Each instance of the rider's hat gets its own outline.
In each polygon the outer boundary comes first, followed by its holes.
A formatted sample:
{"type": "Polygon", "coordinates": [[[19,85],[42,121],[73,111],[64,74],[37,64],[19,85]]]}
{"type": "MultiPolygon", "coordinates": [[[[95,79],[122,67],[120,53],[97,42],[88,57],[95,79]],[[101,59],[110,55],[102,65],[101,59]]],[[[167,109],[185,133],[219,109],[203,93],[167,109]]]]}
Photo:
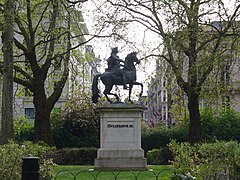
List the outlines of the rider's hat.
{"type": "Polygon", "coordinates": [[[114,47],[113,49],[112,47],[112,52],[118,53],[118,47],[114,47]]]}

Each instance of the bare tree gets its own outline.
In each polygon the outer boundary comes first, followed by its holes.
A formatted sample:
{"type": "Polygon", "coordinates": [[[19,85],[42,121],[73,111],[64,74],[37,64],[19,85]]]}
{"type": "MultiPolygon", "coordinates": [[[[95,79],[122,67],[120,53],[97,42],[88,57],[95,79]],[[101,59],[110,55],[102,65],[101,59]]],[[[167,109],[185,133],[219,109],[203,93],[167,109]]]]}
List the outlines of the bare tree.
{"type": "MultiPolygon", "coordinates": [[[[239,16],[240,3],[236,0],[233,9],[229,10],[222,0],[217,1],[213,0],[190,0],[186,1],[180,0],[120,0],[106,0],[101,3],[99,10],[103,7],[108,10],[99,22],[115,24],[114,28],[117,29],[118,25],[122,26],[127,23],[137,22],[153,33],[162,39],[165,51],[162,53],[153,53],[149,55],[162,58],[169,63],[176,77],[177,83],[182,90],[186,93],[188,100],[188,108],[190,116],[189,133],[190,142],[197,142],[201,140],[202,129],[199,108],[199,97],[204,83],[216,65],[221,59],[221,55],[227,50],[226,41],[226,37],[239,37],[237,31],[239,27],[235,26],[235,22],[239,16]],[[184,61],[185,67],[182,66],[184,61]],[[215,21],[219,22],[213,23],[215,21]]],[[[159,46],[162,44],[159,40],[159,46]]]]}

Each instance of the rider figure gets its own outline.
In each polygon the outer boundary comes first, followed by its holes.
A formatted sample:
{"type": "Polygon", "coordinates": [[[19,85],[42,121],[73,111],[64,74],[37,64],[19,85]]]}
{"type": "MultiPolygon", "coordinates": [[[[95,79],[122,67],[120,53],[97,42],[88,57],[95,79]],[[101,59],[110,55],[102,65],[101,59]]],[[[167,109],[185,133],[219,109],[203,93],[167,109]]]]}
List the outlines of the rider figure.
{"type": "Polygon", "coordinates": [[[115,48],[112,48],[111,56],[107,59],[108,68],[105,70],[110,71],[114,74],[119,76],[119,75],[123,77],[123,89],[127,89],[128,88],[126,84],[127,84],[127,82],[125,72],[123,69],[120,69],[121,66],[124,66],[119,63],[122,62],[124,63],[124,61],[120,59],[117,55],[118,51],[118,47],[113,47],[115,48]]]}

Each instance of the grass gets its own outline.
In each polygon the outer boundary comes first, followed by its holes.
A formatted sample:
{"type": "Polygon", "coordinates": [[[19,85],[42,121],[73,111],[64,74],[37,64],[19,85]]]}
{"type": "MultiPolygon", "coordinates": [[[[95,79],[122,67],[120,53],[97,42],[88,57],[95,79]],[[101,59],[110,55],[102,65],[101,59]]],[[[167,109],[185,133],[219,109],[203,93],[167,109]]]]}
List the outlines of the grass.
{"type": "Polygon", "coordinates": [[[62,166],[57,166],[55,169],[55,175],[56,173],[55,179],[58,180],[73,180],[74,178],[77,180],[94,180],[97,176],[97,180],[114,180],[115,178],[118,180],[135,180],[136,178],[139,180],[155,180],[158,175],[158,179],[165,180],[169,180],[173,173],[173,169],[172,166],[160,165],[152,166],[148,166],[148,171],[94,171],[94,166],[78,166],[60,165],[62,166]]]}

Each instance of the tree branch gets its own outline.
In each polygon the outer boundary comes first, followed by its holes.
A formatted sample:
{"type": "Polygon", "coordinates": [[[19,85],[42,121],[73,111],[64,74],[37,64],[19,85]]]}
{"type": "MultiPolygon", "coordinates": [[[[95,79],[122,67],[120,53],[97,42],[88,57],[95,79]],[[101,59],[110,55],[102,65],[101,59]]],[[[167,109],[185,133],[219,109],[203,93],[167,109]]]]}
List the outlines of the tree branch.
{"type": "Polygon", "coordinates": [[[42,12],[39,20],[33,32],[36,33],[37,30],[42,21],[43,17],[44,19],[44,14],[45,14],[50,3],[50,2],[49,0],[46,6],[42,12]]]}
{"type": "Polygon", "coordinates": [[[67,2],[71,4],[75,4],[85,2],[89,0],[80,0],[76,1],[66,0],[67,2]]]}
{"type": "Polygon", "coordinates": [[[30,44],[30,38],[29,38],[27,30],[25,29],[20,19],[20,17],[16,16],[15,17],[15,22],[17,23],[19,30],[20,28],[21,33],[23,36],[28,48],[31,47],[30,44]]]}
{"type": "MultiPolygon", "coordinates": [[[[43,70],[46,77],[49,68],[51,64],[52,59],[55,49],[55,41],[53,40],[51,42],[50,40],[49,49],[48,47],[47,57],[45,62],[43,66],[42,65],[42,70],[43,70]]],[[[56,26],[56,22],[58,14],[58,4],[57,2],[53,2],[53,11],[50,23],[49,32],[51,33],[50,38],[50,39],[55,39],[55,35],[53,31],[54,30],[56,26]]]]}
{"type": "Polygon", "coordinates": [[[29,53],[28,52],[28,49],[21,43],[15,38],[14,37],[14,42],[17,48],[21,49],[24,53],[25,54],[29,53]]]}
{"type": "Polygon", "coordinates": [[[23,86],[27,88],[32,92],[33,92],[33,88],[32,83],[31,83],[28,81],[18,78],[15,76],[13,78],[15,83],[21,84],[23,86]]]}
{"type": "MultiPolygon", "coordinates": [[[[30,38],[30,47],[34,47],[34,33],[33,29],[32,25],[33,26],[32,22],[31,7],[30,0],[27,0],[27,13],[28,27],[30,38]]],[[[30,48],[29,50],[31,50],[30,48]]]]}
{"type": "Polygon", "coordinates": [[[14,70],[22,75],[27,79],[30,81],[32,81],[32,76],[25,71],[21,68],[18,66],[14,65],[14,70]]]}
{"type": "Polygon", "coordinates": [[[209,62],[206,70],[203,72],[201,73],[203,74],[202,77],[198,79],[199,81],[198,80],[198,85],[199,87],[203,84],[207,77],[209,75],[213,68],[214,66],[214,62],[213,64],[215,57],[216,59],[216,55],[217,51],[219,48],[222,38],[220,35],[219,38],[218,38],[213,50],[213,52],[211,54],[211,59],[210,57],[209,62]]]}
{"type": "MultiPolygon", "coordinates": [[[[19,72],[25,77],[29,80],[24,80],[17,77],[16,74],[13,76],[14,83],[15,82],[24,86],[28,88],[32,91],[33,89],[32,84],[29,82],[33,79],[30,77],[29,78],[29,74],[22,70],[20,67],[14,66],[14,70],[18,71],[19,72]]],[[[0,73],[3,74],[3,63],[0,63],[0,73]]]]}

